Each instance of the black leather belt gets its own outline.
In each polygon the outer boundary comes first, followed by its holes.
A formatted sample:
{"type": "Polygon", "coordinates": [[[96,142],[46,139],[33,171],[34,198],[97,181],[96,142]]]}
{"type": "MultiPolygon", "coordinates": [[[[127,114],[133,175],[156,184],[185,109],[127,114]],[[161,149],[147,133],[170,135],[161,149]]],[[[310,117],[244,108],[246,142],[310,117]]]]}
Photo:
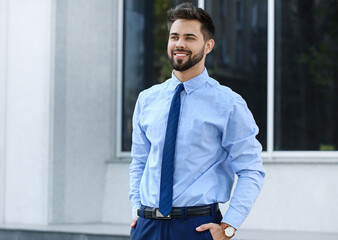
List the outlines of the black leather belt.
{"type": "MultiPolygon", "coordinates": [[[[171,212],[168,216],[164,216],[159,212],[158,208],[144,207],[144,218],[160,219],[164,219],[179,218],[184,216],[184,209],[186,209],[187,218],[188,217],[195,217],[200,216],[211,215],[213,211],[215,214],[218,210],[219,212],[219,207],[218,203],[215,204],[203,206],[189,207],[184,208],[178,207],[174,207],[171,212]]],[[[139,215],[137,216],[142,216],[141,211],[142,213],[142,209],[138,209],[137,214],[139,215]]]]}

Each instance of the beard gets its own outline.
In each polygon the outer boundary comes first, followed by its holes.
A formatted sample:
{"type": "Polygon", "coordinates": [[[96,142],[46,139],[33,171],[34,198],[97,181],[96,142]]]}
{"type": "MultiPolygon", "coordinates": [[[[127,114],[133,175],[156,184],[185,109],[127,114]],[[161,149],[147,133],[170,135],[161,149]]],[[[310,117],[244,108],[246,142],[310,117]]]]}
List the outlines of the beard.
{"type": "Polygon", "coordinates": [[[204,55],[204,45],[203,47],[196,55],[192,56],[192,52],[187,50],[183,50],[175,49],[171,51],[171,54],[168,54],[168,58],[173,69],[177,71],[184,71],[189,69],[198,63],[203,59],[204,55]],[[175,61],[174,56],[174,51],[185,52],[188,54],[189,54],[188,60],[185,61],[187,62],[183,62],[183,59],[179,59],[175,61]]]}

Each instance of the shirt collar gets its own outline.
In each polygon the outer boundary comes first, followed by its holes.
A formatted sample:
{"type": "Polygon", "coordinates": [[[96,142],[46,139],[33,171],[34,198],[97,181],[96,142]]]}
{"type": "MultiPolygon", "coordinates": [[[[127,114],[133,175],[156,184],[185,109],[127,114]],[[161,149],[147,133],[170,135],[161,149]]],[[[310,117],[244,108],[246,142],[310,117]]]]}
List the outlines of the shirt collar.
{"type": "MultiPolygon", "coordinates": [[[[183,83],[184,87],[184,89],[188,94],[192,92],[196,89],[203,85],[208,80],[209,76],[206,67],[203,72],[197,76],[183,83]]],[[[170,87],[170,90],[173,91],[175,90],[178,84],[182,83],[175,75],[173,70],[172,75],[170,87]]]]}

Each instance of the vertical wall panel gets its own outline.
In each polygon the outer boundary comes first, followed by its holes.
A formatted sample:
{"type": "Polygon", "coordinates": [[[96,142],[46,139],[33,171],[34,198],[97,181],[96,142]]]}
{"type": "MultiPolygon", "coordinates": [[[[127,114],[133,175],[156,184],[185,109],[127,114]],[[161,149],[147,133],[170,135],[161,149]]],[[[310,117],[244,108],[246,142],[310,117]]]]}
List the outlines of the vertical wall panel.
{"type": "Polygon", "coordinates": [[[39,0],[31,1],[14,0],[8,2],[8,24],[7,65],[6,134],[6,180],[6,186],[5,199],[6,209],[5,222],[12,223],[46,224],[47,220],[48,183],[49,139],[51,66],[51,39],[52,1],[39,0]]]}
{"type": "Polygon", "coordinates": [[[102,206],[104,194],[106,162],[113,158],[114,145],[115,139],[113,133],[114,121],[113,108],[115,104],[114,83],[116,79],[116,47],[114,43],[116,36],[117,23],[114,21],[117,1],[107,0],[102,1],[86,0],[72,1],[56,0],[55,58],[54,107],[53,170],[52,213],[51,223],[75,223],[100,222],[102,218],[102,206]]]}
{"type": "Polygon", "coordinates": [[[6,160],[5,147],[6,141],[5,137],[6,125],[6,95],[7,73],[7,28],[8,24],[7,17],[7,8],[8,4],[7,0],[1,0],[0,3],[0,223],[4,221],[5,207],[4,194],[5,196],[5,166],[6,160]]]}

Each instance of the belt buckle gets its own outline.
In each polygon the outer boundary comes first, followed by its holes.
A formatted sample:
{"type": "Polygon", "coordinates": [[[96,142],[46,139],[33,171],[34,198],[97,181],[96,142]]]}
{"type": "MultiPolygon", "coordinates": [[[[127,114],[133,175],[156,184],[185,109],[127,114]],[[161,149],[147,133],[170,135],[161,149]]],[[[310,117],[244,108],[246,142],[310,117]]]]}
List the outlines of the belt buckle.
{"type": "Polygon", "coordinates": [[[171,214],[167,215],[168,216],[163,216],[159,210],[158,208],[153,208],[152,211],[152,217],[156,219],[171,219],[171,214]]]}

